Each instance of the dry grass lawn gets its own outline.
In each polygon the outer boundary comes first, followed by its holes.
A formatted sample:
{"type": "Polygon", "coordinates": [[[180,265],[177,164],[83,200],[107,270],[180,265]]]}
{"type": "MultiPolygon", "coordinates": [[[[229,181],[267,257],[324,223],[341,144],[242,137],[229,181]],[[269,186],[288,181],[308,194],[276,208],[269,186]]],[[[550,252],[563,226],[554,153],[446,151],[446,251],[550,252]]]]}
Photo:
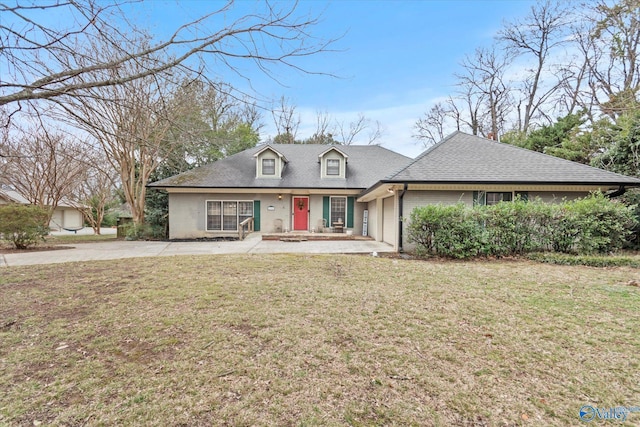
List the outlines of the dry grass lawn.
{"type": "MultiPolygon", "coordinates": [[[[626,284],[631,280],[640,281],[640,269],[554,266],[525,262],[423,262],[359,256],[240,255],[135,259],[118,261],[3,268],[0,276],[0,425],[189,425],[298,425],[408,425],[425,426],[580,425],[578,410],[585,403],[600,407],[640,405],[640,289],[626,284]]],[[[640,413],[631,413],[625,425],[640,424],[640,413]]]]}

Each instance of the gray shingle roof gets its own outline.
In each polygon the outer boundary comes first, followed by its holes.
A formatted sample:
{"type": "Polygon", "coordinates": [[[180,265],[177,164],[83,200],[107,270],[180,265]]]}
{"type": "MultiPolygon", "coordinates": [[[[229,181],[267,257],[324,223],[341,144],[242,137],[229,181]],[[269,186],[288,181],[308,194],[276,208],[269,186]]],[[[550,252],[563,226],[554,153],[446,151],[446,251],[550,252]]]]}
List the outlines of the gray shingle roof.
{"type": "Polygon", "coordinates": [[[270,146],[286,157],[288,161],[282,173],[282,179],[266,178],[256,178],[256,160],[253,155],[264,148],[264,146],[252,148],[218,161],[151,184],[150,187],[163,188],[181,187],[198,188],[289,188],[366,189],[381,179],[397,171],[408,163],[412,159],[379,146],[342,146],[336,147],[348,156],[348,160],[345,179],[333,178],[320,179],[320,170],[319,155],[329,148],[325,145],[285,144],[271,144],[270,146]]]}
{"type": "Polygon", "coordinates": [[[10,202],[21,204],[30,204],[29,200],[24,197],[19,193],[17,191],[11,190],[0,190],[0,197],[2,197],[6,199],[10,202]]]}
{"type": "Polygon", "coordinates": [[[460,183],[528,183],[559,184],[640,185],[640,179],[626,176],[506,144],[459,132],[455,132],[419,156],[400,171],[381,181],[388,182],[460,183]]]}

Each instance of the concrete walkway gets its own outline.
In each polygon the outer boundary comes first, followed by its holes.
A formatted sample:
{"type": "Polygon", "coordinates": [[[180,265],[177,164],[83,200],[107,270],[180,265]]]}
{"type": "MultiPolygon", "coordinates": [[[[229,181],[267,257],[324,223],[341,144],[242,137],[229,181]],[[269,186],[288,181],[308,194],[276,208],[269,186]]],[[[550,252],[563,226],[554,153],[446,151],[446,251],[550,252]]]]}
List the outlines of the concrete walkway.
{"type": "Polygon", "coordinates": [[[393,247],[385,243],[368,240],[320,241],[287,242],[275,241],[262,241],[260,233],[252,233],[244,241],[198,242],[117,241],[107,242],[69,244],[71,249],[4,254],[0,254],[0,267],[98,260],[108,260],[141,257],[187,255],[233,254],[250,253],[254,254],[277,253],[305,253],[312,254],[393,252],[393,247]]]}

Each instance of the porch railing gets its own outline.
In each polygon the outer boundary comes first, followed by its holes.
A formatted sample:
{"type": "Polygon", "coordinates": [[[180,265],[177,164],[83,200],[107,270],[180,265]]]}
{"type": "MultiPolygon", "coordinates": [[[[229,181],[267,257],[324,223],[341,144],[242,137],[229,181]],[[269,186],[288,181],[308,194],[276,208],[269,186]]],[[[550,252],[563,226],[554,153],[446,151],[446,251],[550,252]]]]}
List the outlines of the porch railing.
{"type": "Polygon", "coordinates": [[[254,231],[254,219],[255,218],[251,217],[246,219],[239,224],[240,226],[238,232],[239,236],[239,240],[244,240],[247,234],[248,234],[254,231]]]}

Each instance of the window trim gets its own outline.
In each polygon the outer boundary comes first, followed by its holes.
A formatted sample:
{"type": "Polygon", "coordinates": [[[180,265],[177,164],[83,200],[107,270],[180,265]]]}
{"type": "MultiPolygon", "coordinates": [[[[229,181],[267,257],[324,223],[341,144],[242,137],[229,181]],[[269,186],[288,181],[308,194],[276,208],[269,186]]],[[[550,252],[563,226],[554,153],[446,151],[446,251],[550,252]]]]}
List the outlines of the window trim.
{"type": "Polygon", "coordinates": [[[209,199],[205,201],[205,232],[223,233],[226,232],[236,232],[239,230],[240,220],[240,216],[246,219],[247,215],[240,215],[240,203],[251,203],[252,212],[251,216],[255,218],[255,204],[254,200],[229,200],[209,199]],[[224,229],[224,203],[236,203],[236,229],[224,229]],[[220,229],[209,229],[209,202],[214,203],[220,203],[220,229]]]}

